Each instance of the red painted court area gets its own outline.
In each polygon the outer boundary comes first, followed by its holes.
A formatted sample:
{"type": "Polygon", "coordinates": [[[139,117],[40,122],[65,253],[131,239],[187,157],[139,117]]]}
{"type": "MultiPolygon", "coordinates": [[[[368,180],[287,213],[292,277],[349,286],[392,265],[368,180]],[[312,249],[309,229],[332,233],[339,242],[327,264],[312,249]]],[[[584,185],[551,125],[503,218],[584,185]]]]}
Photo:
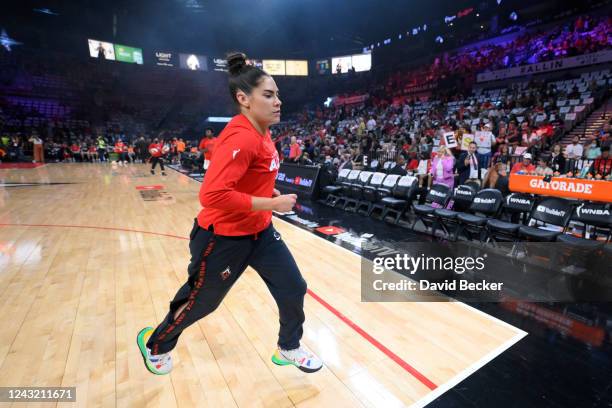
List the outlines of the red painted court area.
{"type": "Polygon", "coordinates": [[[0,163],[0,169],[31,169],[39,167],[45,166],[45,163],[0,163]]]}

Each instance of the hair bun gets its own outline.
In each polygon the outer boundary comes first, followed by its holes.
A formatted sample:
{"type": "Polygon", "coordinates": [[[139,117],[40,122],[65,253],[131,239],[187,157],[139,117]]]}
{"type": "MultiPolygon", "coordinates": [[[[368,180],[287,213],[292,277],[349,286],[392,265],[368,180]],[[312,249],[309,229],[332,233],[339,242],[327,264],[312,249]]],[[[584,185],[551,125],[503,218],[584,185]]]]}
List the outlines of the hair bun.
{"type": "Polygon", "coordinates": [[[246,66],[246,54],[239,52],[235,52],[237,53],[232,53],[228,54],[227,58],[228,68],[230,75],[236,75],[240,74],[241,70],[246,66]]]}

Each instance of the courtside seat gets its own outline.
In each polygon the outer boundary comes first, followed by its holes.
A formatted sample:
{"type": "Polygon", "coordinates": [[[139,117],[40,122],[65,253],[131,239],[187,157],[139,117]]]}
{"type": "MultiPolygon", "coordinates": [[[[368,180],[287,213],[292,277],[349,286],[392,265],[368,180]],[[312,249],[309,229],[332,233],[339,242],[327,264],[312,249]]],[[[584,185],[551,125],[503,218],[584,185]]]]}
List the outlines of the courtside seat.
{"type": "Polygon", "coordinates": [[[556,238],[562,232],[555,231],[543,230],[539,228],[528,226],[521,225],[519,228],[519,235],[536,241],[545,242],[553,242],[556,238]]]}
{"type": "Polygon", "coordinates": [[[413,230],[418,220],[420,220],[426,228],[433,228],[436,217],[434,213],[437,208],[431,205],[435,204],[440,208],[444,208],[447,204],[451,196],[451,188],[443,184],[434,184],[428,192],[425,200],[426,204],[416,204],[412,206],[416,217],[411,227],[413,230]]]}
{"type": "Polygon", "coordinates": [[[496,219],[487,219],[487,225],[489,229],[493,229],[505,232],[506,233],[516,234],[516,233],[521,225],[507,222],[496,219]]]}
{"type": "Polygon", "coordinates": [[[357,208],[357,212],[369,216],[374,204],[379,201],[380,197],[379,190],[381,187],[384,180],[387,175],[381,172],[377,172],[372,175],[368,184],[363,187],[363,201],[360,202],[357,208]]]}
{"type": "Polygon", "coordinates": [[[461,213],[457,215],[457,219],[462,222],[467,224],[471,224],[480,226],[484,226],[490,218],[483,216],[465,213],[461,213]]]}
{"type": "Polygon", "coordinates": [[[598,235],[602,235],[601,232],[606,237],[606,241],[610,242],[612,235],[612,206],[608,203],[600,203],[586,202],[578,206],[569,221],[576,223],[580,223],[584,225],[583,234],[583,238],[586,238],[586,233],[590,226],[592,228],[592,236],[596,239],[598,235]]]}
{"type": "Polygon", "coordinates": [[[349,197],[344,208],[347,211],[352,212],[356,212],[359,203],[363,198],[363,191],[364,187],[368,184],[371,178],[374,173],[369,171],[362,171],[357,179],[350,186],[350,190],[349,197]]]}
{"type": "Polygon", "coordinates": [[[594,250],[604,247],[605,243],[601,241],[586,239],[574,236],[570,234],[559,234],[555,237],[558,242],[562,242],[573,246],[588,250],[594,250]]]}
{"type": "Polygon", "coordinates": [[[387,216],[395,214],[393,223],[397,224],[402,216],[411,205],[415,197],[418,181],[416,177],[410,176],[403,176],[396,179],[395,174],[387,176],[383,185],[382,192],[386,191],[386,189],[394,180],[398,180],[396,184],[393,188],[390,196],[381,198],[380,202],[383,206],[382,218],[386,219],[387,216]]]}
{"type": "Polygon", "coordinates": [[[522,237],[532,241],[545,242],[553,242],[560,233],[565,232],[573,212],[573,206],[570,200],[554,197],[546,197],[536,205],[531,214],[530,220],[535,222],[536,226],[520,226],[518,232],[519,237],[522,237]],[[540,222],[563,228],[562,231],[557,231],[543,230],[537,227],[538,222],[540,222]]]}
{"type": "Polygon", "coordinates": [[[518,233],[520,225],[526,225],[531,212],[535,203],[535,199],[532,195],[523,193],[511,193],[505,199],[502,208],[503,213],[510,218],[515,217],[522,222],[521,224],[503,221],[496,219],[489,219],[487,222],[487,241],[516,241],[518,238],[518,233]]]}
{"type": "Polygon", "coordinates": [[[467,238],[472,239],[477,236],[481,243],[486,236],[486,232],[487,221],[498,216],[502,206],[503,200],[503,196],[499,190],[493,189],[482,189],[476,194],[469,208],[470,213],[459,213],[457,216],[458,227],[455,234],[455,240],[462,232],[467,238]]]}
{"type": "MultiPolygon", "coordinates": [[[[449,236],[451,228],[455,228],[457,225],[456,221],[459,213],[468,209],[474,198],[477,191],[473,186],[467,185],[459,185],[453,189],[452,199],[453,203],[453,210],[442,208],[435,208],[434,213],[437,218],[437,224],[439,224],[444,232],[449,236]]],[[[435,236],[435,224],[432,232],[435,236]]]]}
{"type": "Polygon", "coordinates": [[[344,209],[347,203],[350,198],[352,184],[356,182],[362,170],[351,170],[345,180],[340,183],[342,190],[340,198],[336,202],[335,207],[340,207],[338,208],[344,209]]]}
{"type": "Polygon", "coordinates": [[[342,191],[343,187],[342,185],[346,180],[351,170],[349,169],[342,169],[338,174],[334,184],[326,186],[323,191],[327,194],[324,204],[330,206],[334,207],[342,191]]]}
{"type": "Polygon", "coordinates": [[[368,167],[367,170],[373,173],[378,172],[380,169],[380,165],[381,165],[379,161],[375,159],[370,162],[368,167]]]}

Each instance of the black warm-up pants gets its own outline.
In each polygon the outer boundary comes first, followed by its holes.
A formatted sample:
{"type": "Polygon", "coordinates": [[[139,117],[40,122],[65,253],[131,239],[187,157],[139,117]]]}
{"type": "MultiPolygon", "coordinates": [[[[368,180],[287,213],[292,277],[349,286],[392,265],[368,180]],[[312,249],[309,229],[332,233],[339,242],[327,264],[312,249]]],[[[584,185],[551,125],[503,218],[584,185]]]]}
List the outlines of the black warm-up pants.
{"type": "Polygon", "coordinates": [[[271,224],[268,228],[256,234],[238,237],[220,236],[211,231],[201,228],[195,220],[190,236],[191,261],[189,265],[187,282],[180,288],[171,302],[167,316],[158,326],[148,341],[147,346],[154,355],[168,352],[176,346],[179,337],[183,330],[215,310],[220,304],[232,286],[241,275],[247,266],[251,266],[263,279],[278,305],[280,326],[278,342],[278,346],[287,350],[299,347],[303,331],[302,326],[305,319],[303,307],[307,286],[292,256],[280,235],[271,224]],[[175,314],[185,303],[186,307],[174,318],[175,314]]]}

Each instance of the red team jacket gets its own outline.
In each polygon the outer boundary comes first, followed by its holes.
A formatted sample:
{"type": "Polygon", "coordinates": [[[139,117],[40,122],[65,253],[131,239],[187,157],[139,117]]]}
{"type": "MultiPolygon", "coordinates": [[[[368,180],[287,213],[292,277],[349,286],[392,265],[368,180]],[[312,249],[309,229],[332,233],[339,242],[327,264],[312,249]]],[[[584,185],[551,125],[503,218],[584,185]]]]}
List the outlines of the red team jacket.
{"type": "Polygon", "coordinates": [[[153,158],[154,157],[160,157],[163,155],[162,150],[163,145],[161,143],[155,144],[156,143],[151,143],[148,148],[149,150],[149,151],[154,148],[158,148],[156,149],[158,150],[156,154],[151,154],[153,158]]]}
{"type": "Polygon", "coordinates": [[[206,230],[212,224],[216,234],[230,236],[254,234],[263,230],[271,223],[272,211],[251,211],[251,196],[262,197],[272,197],[275,182],[279,166],[279,157],[268,130],[265,136],[261,135],[243,114],[234,117],[227,125],[216,140],[211,162],[200,190],[199,199],[203,208],[198,215],[198,224],[206,230]]]}

